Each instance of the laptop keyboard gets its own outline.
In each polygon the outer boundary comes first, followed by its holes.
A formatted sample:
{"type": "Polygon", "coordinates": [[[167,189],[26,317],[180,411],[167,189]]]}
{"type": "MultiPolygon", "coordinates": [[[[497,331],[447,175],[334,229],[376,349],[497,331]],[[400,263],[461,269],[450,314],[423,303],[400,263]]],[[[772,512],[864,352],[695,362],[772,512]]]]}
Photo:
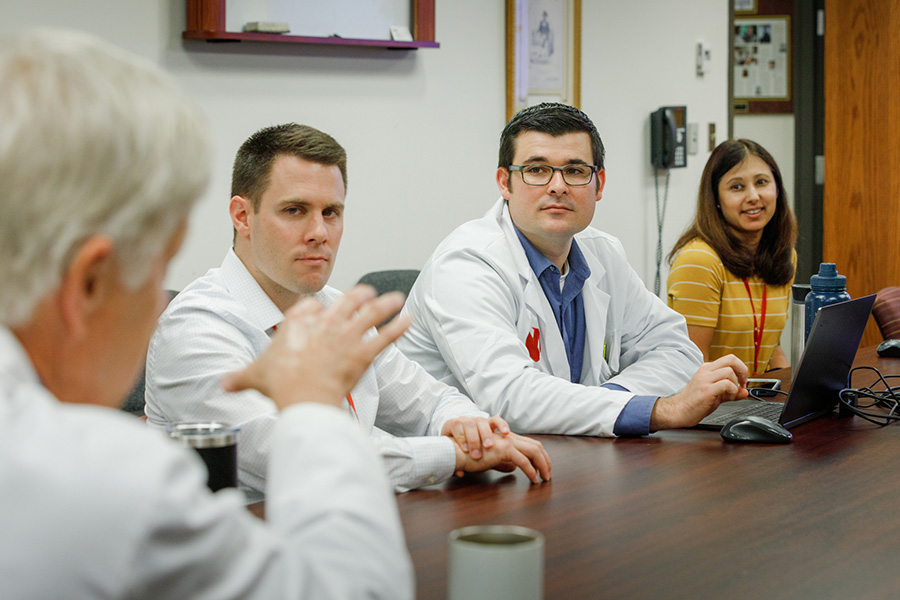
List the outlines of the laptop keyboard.
{"type": "Polygon", "coordinates": [[[777,423],[784,408],[784,404],[779,402],[769,402],[759,401],[738,410],[708,417],[703,422],[704,424],[717,425],[723,426],[738,417],[752,415],[763,417],[777,423]]]}

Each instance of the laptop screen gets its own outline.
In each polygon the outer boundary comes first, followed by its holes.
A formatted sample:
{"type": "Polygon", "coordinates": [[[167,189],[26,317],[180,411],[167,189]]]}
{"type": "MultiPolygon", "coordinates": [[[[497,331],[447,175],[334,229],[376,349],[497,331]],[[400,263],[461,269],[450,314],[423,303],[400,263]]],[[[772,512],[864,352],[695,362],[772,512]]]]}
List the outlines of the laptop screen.
{"type": "Polygon", "coordinates": [[[779,422],[786,427],[792,427],[831,412],[838,403],[840,391],[846,387],[849,373],[875,300],[875,294],[822,307],[818,312],[799,363],[794,370],[791,389],[779,422]]]}
{"type": "Polygon", "coordinates": [[[839,400],[839,393],[847,385],[847,379],[875,299],[875,294],[864,297],[826,306],[818,311],[805,348],[798,365],[793,366],[793,381],[785,403],[748,400],[725,402],[698,424],[698,428],[719,429],[733,418],[749,414],[756,414],[790,428],[832,412],[839,400]]]}

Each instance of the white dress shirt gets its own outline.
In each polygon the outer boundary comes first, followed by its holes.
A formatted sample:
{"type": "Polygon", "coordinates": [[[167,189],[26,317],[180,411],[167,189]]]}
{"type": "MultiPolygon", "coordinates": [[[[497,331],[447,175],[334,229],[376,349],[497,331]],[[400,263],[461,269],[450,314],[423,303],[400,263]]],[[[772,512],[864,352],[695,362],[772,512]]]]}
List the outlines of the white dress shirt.
{"type": "MultiPolygon", "coordinates": [[[[151,426],[183,421],[219,421],[239,426],[238,447],[240,484],[255,490],[263,490],[272,431],[278,416],[273,401],[253,390],[230,395],[221,389],[220,380],[227,373],[244,368],[267,348],[274,327],[284,319],[282,314],[231,249],[220,266],[187,286],[168,306],[151,341],[147,361],[145,411],[151,426]]],[[[435,380],[391,345],[377,357],[351,394],[357,417],[361,428],[369,433],[398,492],[439,482],[452,476],[455,466],[455,451],[450,439],[439,434],[445,421],[460,416],[488,416],[457,390],[435,380]]],[[[342,294],[327,286],[315,296],[327,306],[342,294]]]]}
{"type": "Polygon", "coordinates": [[[193,600],[231,598],[413,598],[412,566],[404,542],[394,498],[369,440],[343,411],[317,404],[288,407],[273,429],[266,522],[253,517],[243,506],[240,493],[230,489],[211,494],[205,487],[206,469],[195,453],[168,440],[161,432],[149,429],[133,417],[105,407],[61,404],[42,386],[25,352],[8,329],[0,327],[0,542],[0,599],[184,598],[193,600]]]}

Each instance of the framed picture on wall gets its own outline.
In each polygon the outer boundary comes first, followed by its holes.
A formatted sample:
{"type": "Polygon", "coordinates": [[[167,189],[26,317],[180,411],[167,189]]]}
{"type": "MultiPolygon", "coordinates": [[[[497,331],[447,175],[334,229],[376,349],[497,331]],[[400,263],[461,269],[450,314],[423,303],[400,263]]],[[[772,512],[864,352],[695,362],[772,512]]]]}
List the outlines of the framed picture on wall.
{"type": "Polygon", "coordinates": [[[507,119],[523,108],[546,101],[560,102],[578,107],[580,99],[581,0],[507,0],[506,26],[507,30],[507,53],[506,68],[507,90],[507,119]]]}

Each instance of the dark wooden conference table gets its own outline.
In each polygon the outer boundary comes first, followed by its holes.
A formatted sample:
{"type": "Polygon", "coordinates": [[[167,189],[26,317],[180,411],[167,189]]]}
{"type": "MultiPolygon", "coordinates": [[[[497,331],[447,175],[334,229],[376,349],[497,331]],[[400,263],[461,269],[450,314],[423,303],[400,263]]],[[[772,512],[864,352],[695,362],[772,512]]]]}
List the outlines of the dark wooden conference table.
{"type": "MultiPolygon", "coordinates": [[[[448,535],[452,529],[477,524],[511,524],[535,528],[545,535],[545,598],[618,598],[899,598],[900,586],[900,424],[881,428],[856,417],[834,415],[793,428],[794,441],[788,445],[728,444],[715,431],[673,430],[631,440],[538,435],[553,460],[553,481],[532,485],[523,475],[489,472],[396,496],[416,574],[418,599],[446,598],[448,535]]],[[[900,374],[900,359],[879,359],[871,347],[860,350],[855,363],[876,366],[885,374],[900,374]]],[[[862,373],[854,377],[854,385],[870,383],[871,375],[862,373]]],[[[790,371],[775,372],[789,387],[790,371]]],[[[262,506],[250,507],[259,515],[262,506]]]]}

